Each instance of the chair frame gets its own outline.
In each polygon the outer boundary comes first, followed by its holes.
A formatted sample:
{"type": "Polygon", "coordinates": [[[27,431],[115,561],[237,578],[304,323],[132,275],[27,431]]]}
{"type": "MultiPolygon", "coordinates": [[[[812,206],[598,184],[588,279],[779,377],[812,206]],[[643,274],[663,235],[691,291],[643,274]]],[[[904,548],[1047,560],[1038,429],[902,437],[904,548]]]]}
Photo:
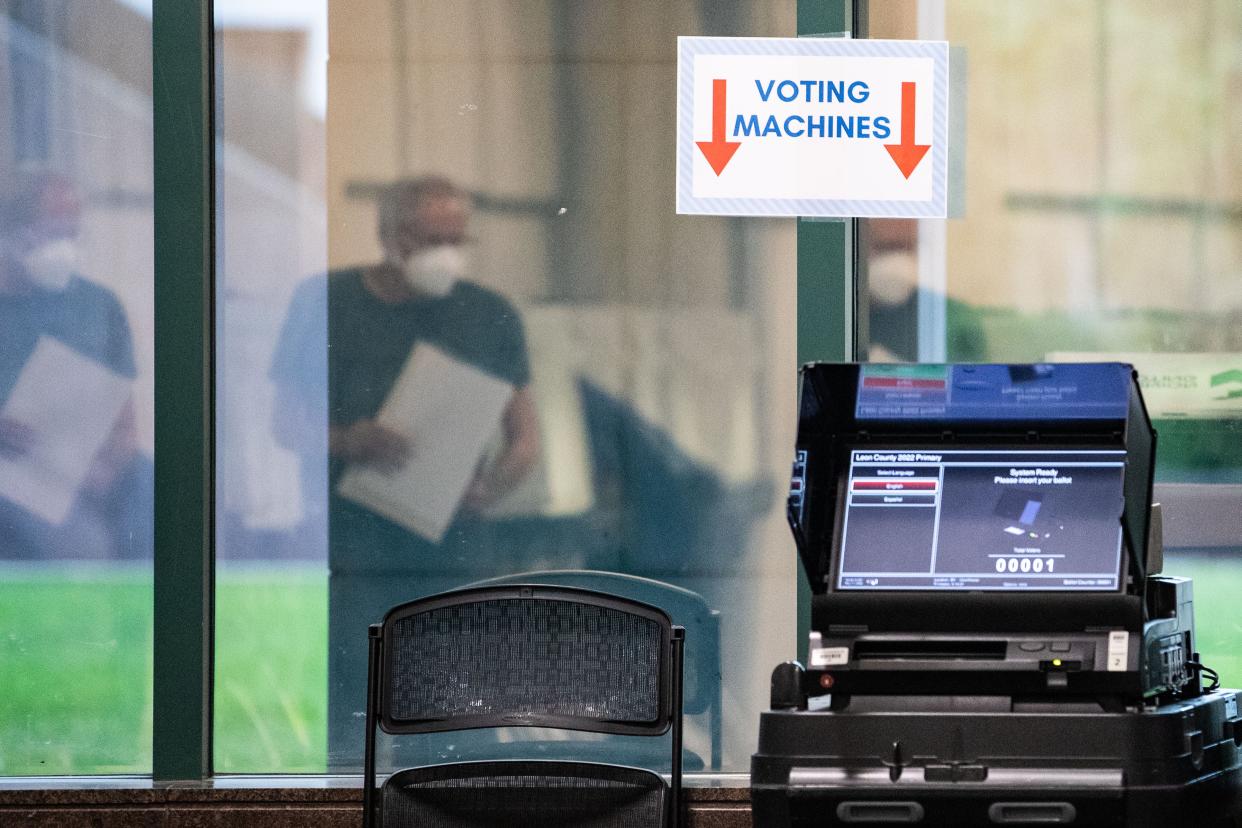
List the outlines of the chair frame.
{"type": "Polygon", "coordinates": [[[651,605],[609,594],[580,588],[531,584],[515,584],[460,589],[401,604],[389,610],[381,623],[370,625],[368,633],[368,670],[363,791],[363,828],[377,826],[380,815],[376,777],[376,727],[394,735],[513,726],[530,726],[626,735],[658,736],[671,731],[671,769],[667,804],[666,825],[680,828],[682,791],[684,628],[672,624],[666,612],[651,605]],[[385,703],[383,690],[392,671],[392,653],[385,645],[397,620],[443,607],[509,599],[558,600],[614,609],[653,620],[666,632],[661,647],[661,696],[667,702],[658,719],[648,724],[603,721],[581,717],[535,714],[496,714],[417,721],[394,721],[385,703]]]}

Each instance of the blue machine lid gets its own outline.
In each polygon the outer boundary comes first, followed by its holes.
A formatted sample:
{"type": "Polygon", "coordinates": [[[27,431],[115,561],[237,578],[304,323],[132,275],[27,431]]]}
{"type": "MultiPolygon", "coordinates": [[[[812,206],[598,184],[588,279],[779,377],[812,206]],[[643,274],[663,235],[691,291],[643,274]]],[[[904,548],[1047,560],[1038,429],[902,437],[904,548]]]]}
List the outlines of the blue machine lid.
{"type": "Polygon", "coordinates": [[[1080,420],[1125,419],[1128,412],[1132,367],[1121,363],[1074,363],[1068,364],[869,364],[861,366],[855,415],[857,420],[1005,421],[1080,420]]]}

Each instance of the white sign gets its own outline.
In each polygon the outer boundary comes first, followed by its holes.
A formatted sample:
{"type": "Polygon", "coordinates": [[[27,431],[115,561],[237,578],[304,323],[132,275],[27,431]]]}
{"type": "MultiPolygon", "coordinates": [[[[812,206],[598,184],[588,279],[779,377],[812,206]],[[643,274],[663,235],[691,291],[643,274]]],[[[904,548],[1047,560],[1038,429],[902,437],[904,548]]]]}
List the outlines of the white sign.
{"type": "Polygon", "coordinates": [[[684,214],[791,216],[945,217],[947,211],[948,45],[942,42],[790,38],[679,37],[678,70],[677,212],[684,214]]]}
{"type": "Polygon", "coordinates": [[[1128,631],[1111,631],[1108,640],[1106,671],[1126,671],[1128,663],[1129,635],[1128,631]]]}
{"type": "Polygon", "coordinates": [[[814,667],[821,667],[845,665],[849,663],[849,647],[831,647],[829,648],[818,648],[810,650],[810,664],[814,667]]]}
{"type": "Polygon", "coordinates": [[[1137,369],[1140,386],[1149,415],[1157,419],[1242,419],[1242,353],[1179,353],[1053,352],[1046,357],[1052,362],[1092,362],[1117,361],[1131,364],[1137,369]]]}

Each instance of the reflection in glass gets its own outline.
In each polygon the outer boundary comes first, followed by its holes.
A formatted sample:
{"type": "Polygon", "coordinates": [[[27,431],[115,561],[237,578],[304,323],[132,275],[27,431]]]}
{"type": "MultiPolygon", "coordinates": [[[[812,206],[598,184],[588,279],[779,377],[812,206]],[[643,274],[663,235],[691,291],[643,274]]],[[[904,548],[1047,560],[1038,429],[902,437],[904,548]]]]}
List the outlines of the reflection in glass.
{"type": "Polygon", "coordinates": [[[966,57],[964,216],[944,222],[869,221],[869,352],[873,359],[936,361],[1122,361],[1134,364],[1159,436],[1156,495],[1163,508],[1168,573],[1194,576],[1200,647],[1208,664],[1242,669],[1235,593],[1242,576],[1242,392],[1242,172],[1236,136],[1242,89],[1237,83],[1242,11],[1236,3],[1193,0],[1173,7],[1144,3],[1046,4],[957,0],[939,5],[895,0],[871,5],[871,37],[949,39],[966,57]]]}
{"type": "MultiPolygon", "coordinates": [[[[217,771],[321,772],[325,769],[326,647],[326,420],[316,428],[276,417],[276,387],[271,378],[274,351],[295,290],[312,275],[326,272],[324,169],[326,3],[216,0],[217,188],[217,408],[216,645],[214,679],[214,766],[217,771]],[[318,462],[302,462],[309,452],[318,462]]],[[[303,358],[326,364],[323,346],[303,358]]]]}
{"type": "MultiPolygon", "coordinates": [[[[772,664],[794,653],[794,559],[776,495],[791,440],[794,364],[794,227],[792,222],[684,218],[673,215],[673,113],[650,91],[674,88],[676,34],[791,34],[793,2],[576,5],[544,2],[443,4],[410,0],[357,13],[354,5],[334,2],[294,17],[264,4],[216,4],[222,103],[220,475],[220,596],[256,623],[221,618],[217,639],[216,768],[223,771],[355,770],[361,762],[367,625],[396,603],[487,579],[528,577],[612,588],[666,605],[691,629],[687,657],[695,667],[686,767],[744,770],[772,664]],[[306,627],[262,623],[267,599],[300,605],[306,627]],[[282,669],[252,668],[262,640],[281,650],[282,669]],[[252,106],[253,89],[277,90],[276,105],[252,106]]],[[[495,748],[491,735],[444,744],[431,739],[384,747],[388,763],[495,748]]],[[[510,750],[549,752],[543,733],[502,734],[510,750]]],[[[631,761],[659,767],[668,751],[654,748],[631,761]]],[[[623,744],[597,745],[600,755],[623,759],[623,744]]]]}
{"type": "Polygon", "coordinates": [[[868,351],[873,359],[991,361],[1118,359],[1134,363],[1148,385],[1150,406],[1160,432],[1159,475],[1166,482],[1242,483],[1241,396],[1231,396],[1230,372],[1242,362],[1239,279],[1242,269],[1242,168],[1231,155],[1240,99],[1234,78],[1242,15],[1211,0],[1198,0],[1171,12],[1155,6],[1101,3],[1065,31],[1063,7],[1051,4],[950,2],[938,16],[915,2],[892,2],[872,11],[872,37],[944,37],[961,46],[967,85],[964,134],[966,169],[963,217],[944,222],[873,221],[869,223],[868,351]],[[1051,76],[1074,78],[1073,83],[1043,84],[1034,79],[1051,76]],[[1046,38],[1054,28],[1065,37],[1046,38]]]}
{"type": "Polygon", "coordinates": [[[0,758],[0,775],[142,772],[150,770],[150,702],[152,506],[152,185],[149,12],[104,2],[73,16],[57,4],[17,3],[0,8],[0,510],[0,758]]]}

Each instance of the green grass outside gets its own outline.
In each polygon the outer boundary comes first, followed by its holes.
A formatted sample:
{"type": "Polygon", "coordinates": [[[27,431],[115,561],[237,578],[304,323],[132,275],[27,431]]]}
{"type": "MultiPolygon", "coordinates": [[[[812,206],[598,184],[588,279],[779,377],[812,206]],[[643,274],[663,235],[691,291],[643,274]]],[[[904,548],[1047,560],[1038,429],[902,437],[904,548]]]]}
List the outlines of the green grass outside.
{"type": "Polygon", "coordinates": [[[102,568],[10,570],[7,566],[0,575],[0,775],[51,775],[77,773],[148,773],[151,765],[151,587],[149,574],[112,575],[102,568]]]}
{"type": "MultiPolygon", "coordinates": [[[[6,568],[0,569],[0,775],[48,775],[102,773],[144,773],[150,771],[151,663],[151,585],[149,571],[110,572],[102,568],[6,568]]],[[[326,765],[326,572],[316,567],[221,569],[217,594],[217,639],[215,723],[216,769],[222,773],[324,772],[326,765]]],[[[1172,559],[1165,569],[1195,579],[1197,626],[1204,662],[1219,671],[1227,687],[1242,684],[1242,612],[1236,598],[1242,591],[1242,559],[1172,559]]]]}
{"type": "MultiPolygon", "coordinates": [[[[152,592],[149,570],[110,571],[101,567],[0,568],[0,775],[126,774],[151,772],[152,592]]],[[[221,773],[268,772],[322,773],[326,768],[326,681],[327,573],[319,567],[273,567],[220,572],[217,592],[215,728],[215,767],[221,773]]]]}
{"type": "Polygon", "coordinates": [[[245,569],[219,572],[216,602],[215,769],[221,773],[322,773],[326,771],[327,641],[327,571],[321,567],[245,569]]]}

